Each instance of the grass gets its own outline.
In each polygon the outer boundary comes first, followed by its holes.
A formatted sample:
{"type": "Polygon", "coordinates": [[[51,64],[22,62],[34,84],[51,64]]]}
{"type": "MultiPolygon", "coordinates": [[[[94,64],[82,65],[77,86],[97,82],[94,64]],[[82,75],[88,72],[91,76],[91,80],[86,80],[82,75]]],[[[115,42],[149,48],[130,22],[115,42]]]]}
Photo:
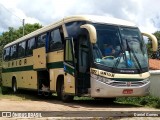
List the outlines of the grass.
{"type": "Polygon", "coordinates": [[[74,100],[95,100],[93,98],[89,97],[76,97],[78,96],[74,97],[74,100]]]}
{"type": "Polygon", "coordinates": [[[129,104],[138,105],[151,107],[160,109],[160,98],[151,96],[152,95],[147,95],[149,96],[141,97],[127,97],[117,98],[116,102],[127,104],[129,104]]]}

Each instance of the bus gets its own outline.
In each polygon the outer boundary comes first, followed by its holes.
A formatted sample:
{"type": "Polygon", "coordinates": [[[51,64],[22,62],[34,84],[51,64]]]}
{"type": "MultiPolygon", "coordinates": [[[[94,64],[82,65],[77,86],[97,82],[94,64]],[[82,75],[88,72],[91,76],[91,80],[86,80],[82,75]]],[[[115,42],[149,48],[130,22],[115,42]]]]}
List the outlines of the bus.
{"type": "Polygon", "coordinates": [[[154,35],[144,32],[140,32],[139,28],[133,23],[123,20],[104,16],[84,15],[79,15],[75,16],[67,17],[66,18],[37,30],[14,41],[4,46],[3,51],[2,76],[2,86],[12,88],[13,92],[16,93],[18,89],[23,89],[36,90],[39,95],[49,95],[52,93],[56,93],[61,100],[65,102],[72,100],[74,96],[88,96],[94,98],[114,98],[124,96],[146,96],[149,92],[150,81],[149,79],[150,75],[149,70],[147,50],[143,36],[147,36],[152,42],[153,51],[156,51],[158,45],[156,37],[154,35]]]}

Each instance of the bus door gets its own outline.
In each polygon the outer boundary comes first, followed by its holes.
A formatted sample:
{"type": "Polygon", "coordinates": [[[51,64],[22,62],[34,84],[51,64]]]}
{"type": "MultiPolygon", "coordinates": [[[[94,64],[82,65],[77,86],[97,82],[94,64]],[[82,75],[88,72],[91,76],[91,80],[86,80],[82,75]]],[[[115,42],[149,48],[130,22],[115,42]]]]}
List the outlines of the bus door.
{"type": "Polygon", "coordinates": [[[78,38],[78,49],[77,53],[78,53],[77,59],[78,57],[77,72],[77,83],[78,93],[81,94],[86,94],[88,93],[88,89],[90,86],[90,56],[89,52],[90,54],[89,49],[89,40],[87,36],[88,35],[83,34],[85,35],[80,35],[78,38]]]}
{"type": "Polygon", "coordinates": [[[74,95],[76,93],[76,89],[75,85],[76,87],[75,83],[76,85],[75,79],[76,81],[76,76],[75,61],[75,56],[74,47],[73,38],[67,38],[65,39],[64,54],[64,73],[65,71],[64,80],[64,91],[66,94],[70,94],[74,95]]]}

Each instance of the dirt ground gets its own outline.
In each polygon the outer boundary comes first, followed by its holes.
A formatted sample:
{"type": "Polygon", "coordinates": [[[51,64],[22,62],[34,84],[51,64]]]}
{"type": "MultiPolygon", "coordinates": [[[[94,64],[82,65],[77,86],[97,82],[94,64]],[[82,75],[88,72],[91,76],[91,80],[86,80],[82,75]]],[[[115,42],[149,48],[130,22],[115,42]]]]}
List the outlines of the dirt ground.
{"type": "Polygon", "coordinates": [[[131,105],[122,104],[118,103],[114,103],[110,104],[104,103],[102,101],[86,100],[85,101],[83,100],[74,101],[71,103],[64,103],[60,101],[56,100],[22,100],[4,99],[0,99],[0,111],[154,111],[158,109],[143,107],[131,105]]]}
{"type": "MultiPolygon", "coordinates": [[[[17,95],[9,97],[1,97],[0,95],[0,111],[87,111],[85,112],[90,111],[119,111],[123,112],[128,111],[160,111],[159,109],[150,108],[148,107],[144,107],[133,105],[127,104],[115,103],[109,104],[103,101],[97,100],[75,100],[70,103],[64,103],[58,100],[57,100],[56,96],[53,96],[50,98],[37,97],[37,96],[32,94],[31,96],[27,94],[17,94],[17,95]]],[[[41,119],[52,119],[50,118],[38,118],[41,119]]],[[[149,119],[151,117],[145,117],[145,119],[149,119]]],[[[159,119],[156,117],[154,117],[154,119],[159,119]]],[[[122,118],[125,119],[131,119],[129,118],[122,118]]],[[[134,117],[135,120],[138,117],[134,117]]],[[[0,118],[1,119],[5,120],[4,119],[4,118],[0,118]]],[[[8,120],[7,117],[6,119],[8,120]]],[[[141,118],[143,118],[142,116],[141,118]]],[[[56,117],[55,119],[57,119],[56,117]]],[[[66,117],[65,119],[67,119],[66,117]]],[[[69,117],[68,119],[70,119],[69,117]]]]}

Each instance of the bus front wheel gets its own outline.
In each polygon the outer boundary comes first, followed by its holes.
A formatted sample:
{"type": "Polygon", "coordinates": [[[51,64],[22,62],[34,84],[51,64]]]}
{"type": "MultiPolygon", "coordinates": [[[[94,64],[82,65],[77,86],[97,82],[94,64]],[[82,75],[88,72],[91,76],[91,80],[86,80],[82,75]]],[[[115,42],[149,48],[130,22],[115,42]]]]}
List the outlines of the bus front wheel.
{"type": "Polygon", "coordinates": [[[74,96],[68,95],[65,93],[64,88],[64,82],[62,82],[61,87],[61,100],[64,102],[71,102],[72,101],[74,96]]]}

